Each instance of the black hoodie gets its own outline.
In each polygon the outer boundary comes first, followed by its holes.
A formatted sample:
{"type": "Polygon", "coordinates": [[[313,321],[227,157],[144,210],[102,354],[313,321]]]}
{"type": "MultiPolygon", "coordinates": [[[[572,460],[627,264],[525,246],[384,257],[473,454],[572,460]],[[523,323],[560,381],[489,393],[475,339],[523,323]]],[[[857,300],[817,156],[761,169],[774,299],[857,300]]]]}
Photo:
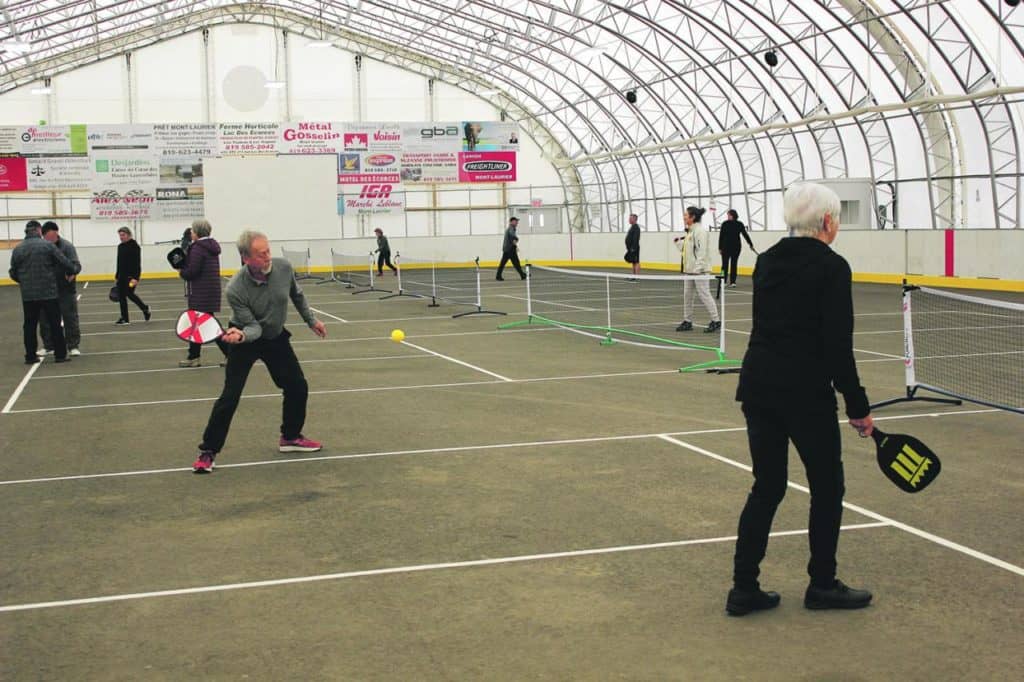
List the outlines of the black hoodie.
{"type": "Polygon", "coordinates": [[[781,240],[757,258],[753,278],[753,329],[743,363],[736,397],[738,401],[769,407],[800,409],[825,404],[836,408],[835,389],[843,394],[848,418],[862,418],[870,413],[866,392],[860,384],[852,348],[854,325],[850,266],[826,244],[815,238],[789,237],[781,240]]]}

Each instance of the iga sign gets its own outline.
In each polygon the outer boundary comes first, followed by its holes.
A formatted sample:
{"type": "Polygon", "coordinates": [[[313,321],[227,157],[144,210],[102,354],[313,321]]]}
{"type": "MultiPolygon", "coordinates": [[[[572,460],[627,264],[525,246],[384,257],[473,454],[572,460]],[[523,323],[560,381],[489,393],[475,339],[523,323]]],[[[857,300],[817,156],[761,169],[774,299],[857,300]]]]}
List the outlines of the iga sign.
{"type": "Polygon", "coordinates": [[[344,196],[344,214],[352,213],[358,215],[377,215],[398,214],[404,212],[405,194],[401,184],[383,183],[368,183],[361,185],[358,195],[354,193],[355,187],[346,187],[345,189],[353,192],[344,196]]]}

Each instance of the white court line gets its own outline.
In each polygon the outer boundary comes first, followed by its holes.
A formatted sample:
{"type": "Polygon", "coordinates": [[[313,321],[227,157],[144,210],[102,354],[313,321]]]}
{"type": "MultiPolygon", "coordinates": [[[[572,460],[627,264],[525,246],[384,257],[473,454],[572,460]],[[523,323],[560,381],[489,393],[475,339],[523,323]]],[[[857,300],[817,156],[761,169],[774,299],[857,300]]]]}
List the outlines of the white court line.
{"type": "MultiPolygon", "coordinates": [[[[856,348],[853,348],[854,351],[882,357],[889,359],[905,359],[900,355],[895,355],[888,353],[879,352],[856,348]]],[[[751,331],[746,331],[726,328],[725,331],[749,336],[751,335],[751,331]]],[[[737,320],[728,320],[729,323],[739,321],[737,320]]]]}
{"type": "MultiPolygon", "coordinates": [[[[548,560],[622,553],[658,549],[672,548],[730,542],[735,542],[736,536],[715,537],[632,545],[628,545],[471,560],[401,566],[237,583],[207,585],[196,587],[32,603],[0,606],[0,613],[106,603],[153,598],[299,584],[374,576],[511,564],[548,560]]],[[[844,531],[885,527],[885,523],[874,522],[841,526],[844,531]]],[[[770,537],[795,536],[808,534],[806,529],[772,532],[770,537]]]]}
{"type": "Polygon", "coordinates": [[[512,382],[513,380],[501,375],[460,360],[451,357],[423,347],[419,346],[408,341],[402,341],[403,344],[415,348],[420,351],[434,355],[438,357],[474,370],[497,378],[506,382],[512,382]]]}
{"type": "Polygon", "coordinates": [[[340,322],[346,323],[349,321],[326,312],[320,309],[310,306],[310,310],[340,322]]]}
{"type": "MultiPolygon", "coordinates": [[[[235,468],[355,459],[364,459],[397,456],[409,456],[483,450],[490,450],[606,442],[660,438],[664,436],[688,436],[742,432],[746,430],[744,426],[676,432],[636,434],[619,436],[601,436],[581,438],[446,447],[412,450],[404,450],[334,455],[317,455],[306,457],[279,458],[217,465],[217,470],[235,468]]],[[[0,486],[39,483],[173,473],[192,472],[191,467],[177,467],[172,468],[70,475],[0,481],[0,486]]],[[[952,411],[943,413],[932,413],[897,415],[875,418],[875,421],[910,419],[925,417],[937,418],[943,416],[1000,412],[994,409],[952,411]]]]}
{"type": "MultiPolygon", "coordinates": [[[[1024,577],[1024,568],[1018,566],[984,553],[874,512],[863,507],[844,501],[843,507],[934,543],[1024,577]]],[[[752,467],[664,434],[661,439],[721,462],[751,472],[752,467]]],[[[809,494],[809,488],[787,480],[788,486],[809,494]]]]}
{"type": "Polygon", "coordinates": [[[39,362],[32,364],[27,372],[12,394],[2,410],[0,410],[0,414],[6,414],[11,413],[11,409],[18,399],[32,377],[42,363],[42,360],[39,362]]]}
{"type": "Polygon", "coordinates": [[[89,286],[90,282],[85,282],[84,287],[83,285],[83,290],[87,289],[89,286]]]}

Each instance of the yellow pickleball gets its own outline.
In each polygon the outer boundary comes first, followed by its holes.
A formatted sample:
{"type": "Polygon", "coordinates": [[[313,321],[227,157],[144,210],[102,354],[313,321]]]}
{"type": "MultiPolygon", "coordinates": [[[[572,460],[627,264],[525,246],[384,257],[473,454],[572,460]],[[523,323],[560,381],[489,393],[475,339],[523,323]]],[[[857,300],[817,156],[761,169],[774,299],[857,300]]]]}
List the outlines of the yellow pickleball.
{"type": "Polygon", "coordinates": [[[400,329],[394,329],[391,333],[391,338],[394,342],[399,343],[403,341],[405,337],[405,333],[400,329]]]}

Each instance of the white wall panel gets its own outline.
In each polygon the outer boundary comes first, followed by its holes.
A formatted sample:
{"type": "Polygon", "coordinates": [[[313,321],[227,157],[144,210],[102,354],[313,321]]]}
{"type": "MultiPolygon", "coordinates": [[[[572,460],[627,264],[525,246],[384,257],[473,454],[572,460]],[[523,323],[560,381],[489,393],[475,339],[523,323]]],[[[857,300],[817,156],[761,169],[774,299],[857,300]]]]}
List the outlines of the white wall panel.
{"type": "Polygon", "coordinates": [[[126,80],[124,57],[107,60],[80,68],[52,79],[54,103],[54,113],[50,124],[95,123],[118,123],[127,122],[126,80]]]}
{"type": "Polygon", "coordinates": [[[291,119],[296,120],[350,121],[355,119],[353,54],[334,48],[312,48],[307,46],[310,41],[302,36],[289,36],[288,59],[288,74],[291,102],[291,119]]]}
{"type": "Polygon", "coordinates": [[[136,72],[136,121],[150,123],[168,122],[171,115],[174,122],[203,122],[205,114],[203,104],[203,48],[201,32],[191,34],[154,45],[138,51],[134,55],[134,68],[136,72]]]}
{"type": "Polygon", "coordinates": [[[219,122],[280,121],[283,113],[279,107],[276,91],[267,90],[260,81],[247,80],[242,76],[255,70],[262,74],[263,81],[274,79],[275,36],[272,28],[252,25],[212,26],[210,34],[213,98],[213,119],[219,122]]]}

